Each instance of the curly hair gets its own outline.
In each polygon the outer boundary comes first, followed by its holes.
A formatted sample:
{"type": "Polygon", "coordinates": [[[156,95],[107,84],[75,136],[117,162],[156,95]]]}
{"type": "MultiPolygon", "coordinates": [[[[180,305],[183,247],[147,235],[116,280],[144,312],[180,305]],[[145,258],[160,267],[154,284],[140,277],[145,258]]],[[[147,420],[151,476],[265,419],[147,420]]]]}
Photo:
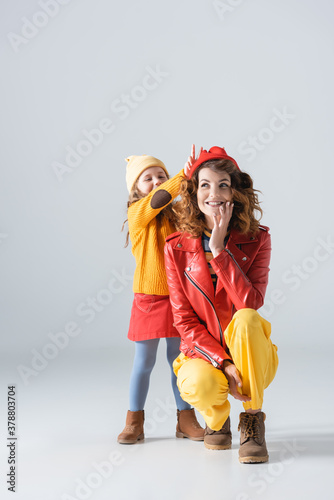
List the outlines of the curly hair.
{"type": "Polygon", "coordinates": [[[225,171],[231,176],[231,183],[232,199],[234,204],[233,213],[230,222],[230,228],[234,228],[243,234],[249,233],[254,234],[259,230],[259,222],[263,213],[259,203],[257,192],[253,187],[253,181],[250,175],[237,169],[232,161],[223,159],[224,160],[210,160],[202,164],[195,172],[191,179],[183,179],[181,185],[180,200],[172,207],[176,217],[175,224],[177,231],[187,232],[193,237],[199,237],[202,233],[206,226],[204,214],[200,210],[198,206],[197,199],[198,181],[199,171],[204,168],[209,168],[217,173],[225,171]],[[254,214],[255,210],[260,214],[257,219],[254,214]]]}
{"type": "MultiPolygon", "coordinates": [[[[127,204],[127,209],[132,205],[141,199],[147,196],[140,191],[138,187],[138,182],[139,178],[138,178],[132,188],[130,192],[129,197],[127,204]]],[[[160,219],[163,217],[165,217],[169,220],[175,225],[175,216],[172,209],[172,205],[171,203],[164,207],[156,217],[160,219]]],[[[129,243],[129,230],[126,236],[126,241],[124,247],[127,247],[129,243]]],[[[123,231],[126,223],[128,220],[127,218],[123,223],[121,231],[123,231]]]]}

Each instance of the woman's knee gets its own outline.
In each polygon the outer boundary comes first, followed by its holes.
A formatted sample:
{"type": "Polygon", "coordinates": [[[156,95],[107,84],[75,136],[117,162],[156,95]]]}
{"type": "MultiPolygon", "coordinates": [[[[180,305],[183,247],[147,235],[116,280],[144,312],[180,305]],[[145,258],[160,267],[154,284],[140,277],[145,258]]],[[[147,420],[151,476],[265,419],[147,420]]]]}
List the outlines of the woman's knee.
{"type": "Polygon", "coordinates": [[[234,334],[239,338],[247,338],[248,340],[251,338],[257,337],[264,334],[268,339],[270,336],[270,332],[271,326],[269,322],[263,318],[261,316],[256,310],[249,308],[245,308],[237,311],[234,315],[232,320],[227,329],[227,337],[231,338],[234,334]]]}
{"type": "Polygon", "coordinates": [[[256,324],[260,322],[261,317],[258,312],[254,309],[248,308],[244,308],[239,310],[234,314],[233,319],[234,321],[235,319],[238,323],[251,324],[256,324]]]}
{"type": "MultiPolygon", "coordinates": [[[[184,370],[182,368],[187,368],[183,366],[179,372],[177,382],[182,397],[193,404],[201,406],[217,404],[223,394],[228,394],[228,385],[227,380],[223,373],[212,366],[212,370],[202,370],[198,369],[184,370]]],[[[204,360],[203,363],[207,363],[204,360]]]]}

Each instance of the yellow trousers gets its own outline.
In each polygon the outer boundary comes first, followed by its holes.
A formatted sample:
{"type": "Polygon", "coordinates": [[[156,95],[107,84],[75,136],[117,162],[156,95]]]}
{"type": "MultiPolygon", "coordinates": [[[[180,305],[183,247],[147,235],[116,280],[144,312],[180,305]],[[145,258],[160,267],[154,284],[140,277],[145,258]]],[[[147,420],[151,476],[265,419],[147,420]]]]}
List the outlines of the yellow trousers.
{"type": "MultiPolygon", "coordinates": [[[[242,381],[242,388],[238,388],[239,392],[251,396],[251,401],[243,403],[244,409],[262,409],[264,389],[273,381],[278,365],[277,347],[270,341],[271,324],[256,311],[248,308],[236,312],[224,333],[225,339],[234,363],[240,374],[242,381]]],[[[174,361],[173,368],[177,378],[177,384],[182,398],[198,410],[209,427],[214,430],[220,430],[228,417],[230,410],[230,404],[228,400],[229,388],[228,381],[221,369],[217,369],[210,363],[200,358],[194,359],[186,357],[182,352],[174,361]]]]}

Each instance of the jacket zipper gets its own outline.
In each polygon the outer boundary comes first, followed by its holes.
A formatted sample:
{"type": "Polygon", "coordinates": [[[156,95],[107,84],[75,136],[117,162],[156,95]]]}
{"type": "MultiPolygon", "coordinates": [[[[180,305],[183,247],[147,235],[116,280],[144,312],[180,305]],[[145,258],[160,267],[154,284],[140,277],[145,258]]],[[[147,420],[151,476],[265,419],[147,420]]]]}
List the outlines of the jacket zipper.
{"type": "Polygon", "coordinates": [[[196,346],[193,348],[198,351],[210,361],[215,368],[217,368],[219,365],[214,359],[200,348],[196,346]]]}
{"type": "Polygon", "coordinates": [[[214,307],[214,305],[210,299],[205,293],[192,279],[187,273],[185,270],[184,273],[186,277],[200,293],[204,296],[211,306],[213,310],[218,323],[219,328],[221,345],[223,346],[223,334],[219,320],[218,316],[214,307]]]}
{"type": "Polygon", "coordinates": [[[247,280],[247,281],[251,282],[250,281],[246,275],[244,273],[239,265],[235,259],[233,255],[229,249],[225,248],[225,250],[231,257],[239,269],[240,271],[244,276],[247,280]]]}
{"type": "Polygon", "coordinates": [[[211,306],[213,310],[218,323],[219,328],[221,345],[223,346],[223,334],[219,320],[219,319],[213,304],[209,297],[205,294],[205,293],[192,279],[186,272],[185,270],[184,273],[187,278],[200,293],[204,296],[211,306]]]}

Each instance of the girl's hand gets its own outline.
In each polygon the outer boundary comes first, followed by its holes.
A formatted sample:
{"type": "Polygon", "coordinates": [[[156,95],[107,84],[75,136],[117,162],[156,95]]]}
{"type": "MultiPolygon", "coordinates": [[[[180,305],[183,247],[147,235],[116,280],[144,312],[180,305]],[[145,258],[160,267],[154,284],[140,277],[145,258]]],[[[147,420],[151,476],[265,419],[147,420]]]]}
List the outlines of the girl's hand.
{"type": "Polygon", "coordinates": [[[230,220],[232,216],[234,204],[231,202],[226,202],[222,207],[220,206],[217,213],[213,215],[213,219],[214,225],[209,242],[209,247],[214,257],[215,257],[224,250],[224,241],[227,233],[230,220]]]}
{"type": "Polygon", "coordinates": [[[248,396],[243,394],[238,393],[238,387],[241,388],[242,384],[241,378],[239,372],[234,364],[227,360],[224,360],[223,365],[223,372],[227,379],[229,384],[230,393],[234,398],[243,402],[249,401],[252,399],[248,396]]]}
{"type": "Polygon", "coordinates": [[[191,150],[191,154],[188,158],[187,162],[185,163],[184,170],[184,175],[187,177],[192,166],[199,157],[203,149],[202,147],[201,147],[196,159],[195,154],[195,146],[193,143],[191,150]]]}

